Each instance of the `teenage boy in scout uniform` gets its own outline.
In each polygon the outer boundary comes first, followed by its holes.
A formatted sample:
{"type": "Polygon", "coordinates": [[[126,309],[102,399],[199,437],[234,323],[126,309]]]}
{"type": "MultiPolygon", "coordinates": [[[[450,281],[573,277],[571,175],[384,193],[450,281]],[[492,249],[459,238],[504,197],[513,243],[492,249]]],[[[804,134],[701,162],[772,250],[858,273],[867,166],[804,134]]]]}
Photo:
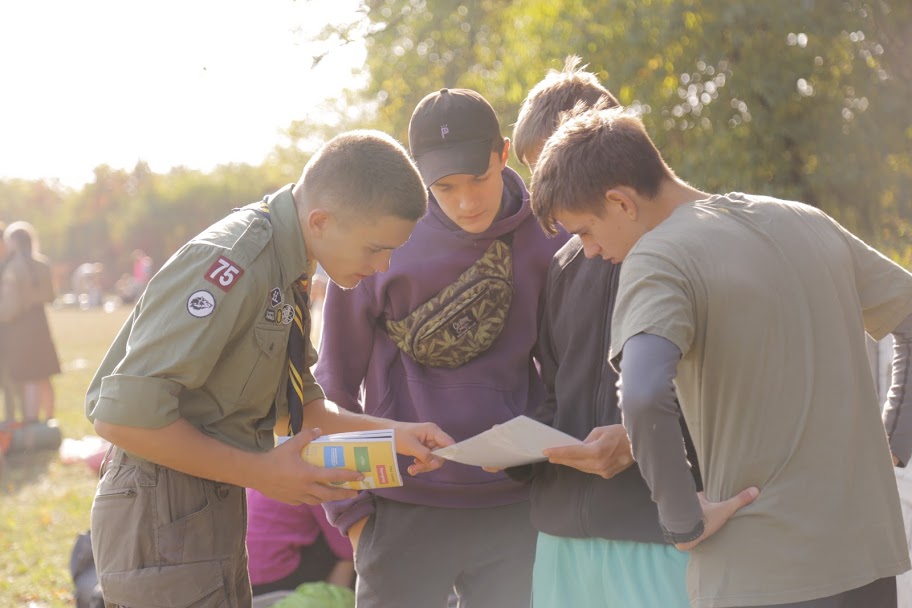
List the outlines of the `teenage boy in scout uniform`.
{"type": "Polygon", "coordinates": [[[294,349],[294,331],[307,336],[307,305],[295,307],[299,279],[312,273],[318,261],[339,286],[351,289],[364,277],[387,269],[391,252],[403,244],[426,209],[426,192],[416,168],[400,145],[381,132],[359,131],[338,136],[323,146],[307,164],[299,181],[222,219],[183,246],[154,277],[102,363],[88,391],[86,407],[97,433],[112,442],[114,455],[101,480],[91,512],[95,558],[106,605],[146,606],[153,597],[160,604],[187,606],[247,606],[251,601],[245,546],[246,508],[244,486],[293,505],[351,498],[356,493],[329,485],[361,477],[357,472],[308,466],[298,454],[322,430],[333,432],[395,427],[399,452],[416,456],[416,470],[429,470],[441,464],[429,450],[453,441],[433,424],[404,424],[353,414],[326,403],[308,368],[316,358],[311,346],[305,365],[290,369],[286,349],[294,349]],[[286,435],[290,416],[296,435],[274,450],[274,434],[286,435]]]}

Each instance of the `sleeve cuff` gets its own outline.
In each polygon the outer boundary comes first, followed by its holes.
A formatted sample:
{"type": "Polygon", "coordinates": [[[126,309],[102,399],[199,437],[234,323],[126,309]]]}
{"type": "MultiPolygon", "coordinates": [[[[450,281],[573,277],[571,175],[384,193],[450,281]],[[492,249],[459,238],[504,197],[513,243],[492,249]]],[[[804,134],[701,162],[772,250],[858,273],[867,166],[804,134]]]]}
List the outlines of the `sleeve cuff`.
{"type": "Polygon", "coordinates": [[[312,401],[320,399],[326,399],[325,394],[321,386],[317,383],[312,374],[309,373],[302,378],[303,382],[303,398],[302,402],[306,404],[312,401]]]}
{"type": "Polygon", "coordinates": [[[348,537],[348,532],[352,525],[361,520],[371,515],[375,512],[374,498],[369,492],[363,491],[355,498],[350,500],[330,502],[323,505],[328,521],[344,535],[348,537]]]}
{"type": "MultiPolygon", "coordinates": [[[[895,418],[891,419],[885,415],[884,424],[888,429],[890,425],[903,427],[896,430],[889,438],[889,447],[892,455],[895,455],[900,461],[899,467],[905,467],[912,458],[912,436],[906,432],[906,427],[911,426],[904,420],[900,421],[903,425],[897,425],[895,418]]],[[[912,415],[906,411],[905,416],[912,415]]],[[[893,416],[897,415],[894,411],[893,416]]]]}
{"type": "Polygon", "coordinates": [[[701,519],[691,531],[684,533],[675,533],[668,530],[662,525],[663,536],[666,541],[671,544],[687,543],[695,540],[703,534],[705,530],[705,525],[703,520],[701,519]]]}
{"type": "Polygon", "coordinates": [[[174,381],[161,378],[140,376],[112,375],[102,379],[98,398],[90,410],[89,416],[91,420],[99,419],[110,424],[146,428],[160,428],[172,423],[179,417],[178,396],[183,389],[182,385],[174,381]]]}

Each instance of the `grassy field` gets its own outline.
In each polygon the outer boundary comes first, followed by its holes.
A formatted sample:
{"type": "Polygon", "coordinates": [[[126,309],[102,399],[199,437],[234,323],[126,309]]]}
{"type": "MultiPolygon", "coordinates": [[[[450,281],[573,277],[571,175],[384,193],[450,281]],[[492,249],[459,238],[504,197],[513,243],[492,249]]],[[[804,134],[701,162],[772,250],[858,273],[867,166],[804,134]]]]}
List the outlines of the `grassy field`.
{"type": "MultiPolygon", "coordinates": [[[[96,483],[95,475],[84,464],[62,464],[56,451],[8,455],[5,467],[0,468],[0,600],[0,606],[26,606],[32,608],[72,606],[72,584],[69,573],[69,556],[75,537],[89,528],[89,512],[96,483]]],[[[113,312],[66,310],[49,311],[49,317],[64,373],[54,379],[57,399],[57,417],[64,437],[78,439],[93,433],[84,413],[84,393],[103,356],[130,310],[125,308],[113,312]]]]}

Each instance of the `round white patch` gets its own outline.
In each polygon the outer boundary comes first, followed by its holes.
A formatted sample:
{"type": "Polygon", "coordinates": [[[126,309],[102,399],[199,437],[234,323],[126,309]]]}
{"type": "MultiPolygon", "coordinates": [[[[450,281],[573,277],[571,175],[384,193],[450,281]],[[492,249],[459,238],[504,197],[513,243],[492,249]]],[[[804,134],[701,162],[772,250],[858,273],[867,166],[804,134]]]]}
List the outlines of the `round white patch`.
{"type": "Polygon", "coordinates": [[[187,309],[190,314],[195,317],[200,318],[209,316],[214,310],[216,304],[214,296],[209,292],[205,290],[199,290],[190,295],[187,302],[187,309]]]}
{"type": "Polygon", "coordinates": [[[282,308],[281,312],[282,314],[281,319],[283,324],[290,324],[294,320],[295,312],[294,307],[289,304],[285,304],[282,308]]]}

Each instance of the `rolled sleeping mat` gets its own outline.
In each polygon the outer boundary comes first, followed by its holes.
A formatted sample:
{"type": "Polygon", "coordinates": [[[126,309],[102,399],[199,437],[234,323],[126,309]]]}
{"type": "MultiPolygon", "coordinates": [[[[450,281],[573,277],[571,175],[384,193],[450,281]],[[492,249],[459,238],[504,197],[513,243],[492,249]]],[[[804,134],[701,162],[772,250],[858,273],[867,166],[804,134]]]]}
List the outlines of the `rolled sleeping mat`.
{"type": "Polygon", "coordinates": [[[33,422],[25,423],[12,429],[12,436],[9,447],[8,453],[42,450],[58,450],[62,442],[62,433],[55,420],[51,420],[47,422],[33,422]]]}

